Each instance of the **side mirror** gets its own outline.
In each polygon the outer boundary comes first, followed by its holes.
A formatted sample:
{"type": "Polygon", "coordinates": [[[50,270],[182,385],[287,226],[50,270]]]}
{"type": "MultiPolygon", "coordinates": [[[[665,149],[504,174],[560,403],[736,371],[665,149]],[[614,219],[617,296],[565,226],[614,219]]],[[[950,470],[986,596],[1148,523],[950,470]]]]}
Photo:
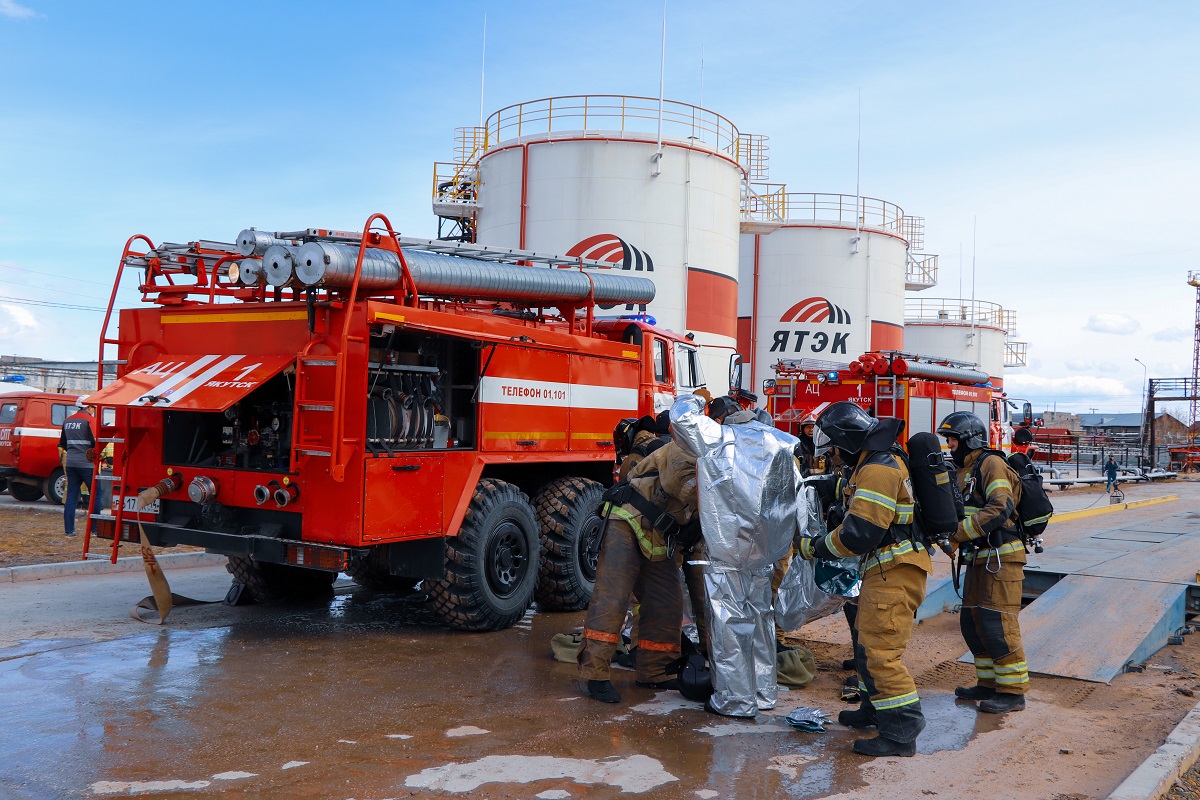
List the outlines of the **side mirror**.
{"type": "Polygon", "coordinates": [[[1025,424],[1030,424],[1033,419],[1032,406],[1030,402],[1024,402],[1022,406],[1023,420],[1025,424]]]}
{"type": "Polygon", "coordinates": [[[730,356],[729,377],[729,385],[731,390],[736,389],[740,389],[742,385],[742,376],[743,366],[742,355],[735,353],[730,356]]]}

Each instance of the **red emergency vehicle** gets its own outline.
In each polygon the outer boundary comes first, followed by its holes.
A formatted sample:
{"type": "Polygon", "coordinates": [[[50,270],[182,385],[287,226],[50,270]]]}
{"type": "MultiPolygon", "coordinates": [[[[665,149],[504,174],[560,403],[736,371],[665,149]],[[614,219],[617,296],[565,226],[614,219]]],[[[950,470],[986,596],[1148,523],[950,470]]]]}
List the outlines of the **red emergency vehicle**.
{"type": "Polygon", "coordinates": [[[64,501],[66,482],[58,454],[58,444],[63,421],[75,411],[76,395],[61,394],[32,391],[20,391],[0,395],[0,486],[6,485],[14,499],[29,502],[38,500],[44,495],[54,503],[61,505],[64,501]]]}
{"type": "Polygon", "coordinates": [[[448,625],[470,630],[501,629],[519,620],[535,597],[544,608],[583,609],[594,588],[600,495],[613,476],[613,428],[624,417],[652,414],[703,383],[692,340],[658,328],[645,317],[597,319],[603,281],[643,281],[605,264],[460,243],[398,238],[382,215],[373,215],[361,234],[312,229],[288,233],[243,232],[237,245],[205,241],[156,247],[141,235],[127,242],[116,283],[126,267],[142,268],[144,307],[121,310],[117,336],[102,335],[101,353],[115,345],[118,379],[90,396],[91,403],[115,409],[115,424],[100,436],[115,443],[114,514],[92,516],[92,535],[137,541],[139,523],[153,545],[196,545],[227,555],[234,578],[258,600],[326,590],[340,570],[362,583],[410,586],[421,580],[436,614],[448,625]],[[572,300],[536,287],[567,277],[585,287],[572,300]],[[136,494],[165,480],[166,496],[138,514],[136,494]],[[298,258],[293,276],[278,277],[288,258],[298,258]],[[446,281],[465,288],[447,289],[432,276],[444,267],[446,281]],[[304,284],[300,276],[324,269],[321,282],[304,284]],[[259,236],[284,249],[259,253],[259,236]]]}
{"type": "MultiPolygon", "coordinates": [[[[921,432],[934,432],[942,419],[953,411],[969,411],[989,423],[989,447],[1011,450],[1013,427],[1012,407],[1002,391],[990,385],[988,375],[970,365],[895,351],[865,353],[848,366],[798,359],[781,359],[774,367],[776,377],[763,383],[768,408],[778,427],[795,435],[803,418],[817,415],[830,403],[848,400],[858,404],[878,418],[894,417],[905,420],[905,437],[921,432]]],[[[1026,402],[1022,411],[1022,419],[1032,416],[1026,402]]]]}

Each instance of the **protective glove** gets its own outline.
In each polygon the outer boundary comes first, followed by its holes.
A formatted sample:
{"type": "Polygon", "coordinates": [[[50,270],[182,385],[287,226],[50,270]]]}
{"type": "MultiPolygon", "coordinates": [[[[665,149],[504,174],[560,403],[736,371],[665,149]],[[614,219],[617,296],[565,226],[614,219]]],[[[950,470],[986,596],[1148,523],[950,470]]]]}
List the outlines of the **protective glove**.
{"type": "Polygon", "coordinates": [[[805,560],[811,560],[816,557],[815,548],[816,544],[820,537],[810,536],[804,536],[798,540],[797,545],[798,555],[805,560]]]}
{"type": "Polygon", "coordinates": [[[713,398],[710,392],[705,387],[701,387],[694,390],[694,394],[703,398],[706,404],[711,403],[713,398]]]}
{"type": "Polygon", "coordinates": [[[845,508],[841,503],[836,503],[828,509],[826,516],[826,528],[831,531],[838,527],[842,524],[846,513],[845,508]]]}

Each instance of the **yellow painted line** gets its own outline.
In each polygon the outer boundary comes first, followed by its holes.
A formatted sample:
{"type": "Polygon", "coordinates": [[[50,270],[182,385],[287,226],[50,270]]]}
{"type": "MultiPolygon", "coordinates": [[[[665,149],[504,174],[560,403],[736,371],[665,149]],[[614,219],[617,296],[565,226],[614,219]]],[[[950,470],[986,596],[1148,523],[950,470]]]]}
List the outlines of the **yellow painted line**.
{"type": "Polygon", "coordinates": [[[572,439],[589,440],[606,440],[612,437],[612,433],[580,433],[574,432],[570,434],[572,439]]]}
{"type": "Polygon", "coordinates": [[[483,438],[488,439],[536,440],[554,440],[566,438],[566,432],[485,432],[483,438]]]}
{"type": "Polygon", "coordinates": [[[406,316],[376,311],[373,316],[374,316],[375,320],[384,320],[402,323],[406,321],[406,316]]]}
{"type": "Polygon", "coordinates": [[[1051,519],[1049,524],[1074,520],[1132,509],[1176,501],[1180,499],[1177,494],[1158,497],[1099,507],[1055,514],[1051,519]]]}
{"type": "Polygon", "coordinates": [[[255,312],[212,314],[163,315],[160,321],[164,324],[185,324],[231,322],[249,322],[291,320],[301,320],[307,318],[307,310],[299,311],[275,312],[255,312]]]}
{"type": "Polygon", "coordinates": [[[637,351],[623,350],[621,355],[626,358],[632,358],[634,359],[639,358],[639,354],[637,351]]]}

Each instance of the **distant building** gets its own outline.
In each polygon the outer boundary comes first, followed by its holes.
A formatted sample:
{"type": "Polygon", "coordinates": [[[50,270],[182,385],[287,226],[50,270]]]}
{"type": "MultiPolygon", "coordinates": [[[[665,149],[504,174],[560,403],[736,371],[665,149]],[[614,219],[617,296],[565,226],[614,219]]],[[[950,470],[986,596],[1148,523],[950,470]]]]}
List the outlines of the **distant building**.
{"type": "MultiPolygon", "coordinates": [[[[1136,441],[1143,435],[1149,440],[1149,431],[1143,432],[1144,418],[1140,412],[1116,414],[1079,414],[1079,424],[1085,436],[1111,440],[1136,441]]],[[[1157,411],[1154,418],[1154,436],[1158,443],[1181,441],[1187,438],[1187,425],[1165,411],[1157,411]]]]}
{"type": "MultiPolygon", "coordinates": [[[[0,392],[22,389],[75,394],[86,394],[96,389],[97,361],[48,361],[41,359],[11,355],[0,355],[0,378],[24,377],[22,382],[0,382],[0,392]]],[[[115,378],[115,366],[106,366],[106,381],[115,378]]]]}

